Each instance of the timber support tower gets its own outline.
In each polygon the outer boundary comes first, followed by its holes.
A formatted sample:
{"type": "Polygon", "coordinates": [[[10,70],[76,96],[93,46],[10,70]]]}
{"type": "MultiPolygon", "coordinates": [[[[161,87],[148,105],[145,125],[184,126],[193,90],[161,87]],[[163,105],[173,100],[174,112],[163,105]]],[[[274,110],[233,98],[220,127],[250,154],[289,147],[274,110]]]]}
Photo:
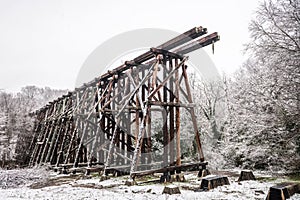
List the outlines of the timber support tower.
{"type": "Polygon", "coordinates": [[[29,166],[49,164],[53,167],[65,171],[71,170],[75,172],[85,169],[87,173],[94,169],[101,171],[104,176],[112,172],[119,174],[129,174],[132,181],[137,176],[160,172],[166,175],[193,167],[205,169],[207,162],[205,163],[195,114],[191,88],[189,84],[187,69],[187,54],[202,47],[213,44],[219,40],[218,33],[207,34],[207,29],[202,27],[195,27],[155,48],[151,49],[145,53],[102,75],[48,104],[42,108],[34,112],[35,122],[32,141],[28,150],[30,157],[29,166]],[[181,124],[180,117],[181,109],[186,109],[190,115],[197,150],[198,162],[181,163],[181,150],[180,146],[181,138],[180,128],[181,124]],[[153,119],[159,115],[162,119],[161,141],[164,147],[162,153],[161,160],[157,161],[153,156],[153,119]]]}

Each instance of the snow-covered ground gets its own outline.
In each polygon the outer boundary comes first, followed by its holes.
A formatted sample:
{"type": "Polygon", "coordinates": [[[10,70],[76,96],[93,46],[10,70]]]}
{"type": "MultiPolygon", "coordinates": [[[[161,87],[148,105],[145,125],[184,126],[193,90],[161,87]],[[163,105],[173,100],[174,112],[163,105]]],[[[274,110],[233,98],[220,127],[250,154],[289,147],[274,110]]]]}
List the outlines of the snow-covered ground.
{"type": "MultiPolygon", "coordinates": [[[[8,171],[0,170],[0,182],[2,189],[0,189],[0,199],[3,200],[9,199],[13,200],[18,199],[22,200],[27,199],[56,199],[110,199],[114,200],[121,199],[151,199],[155,200],[190,199],[208,200],[212,199],[217,200],[226,199],[231,200],[238,199],[240,200],[245,199],[262,200],[266,198],[269,187],[275,184],[271,182],[245,181],[239,183],[234,181],[236,178],[230,178],[230,185],[225,185],[209,191],[203,192],[196,192],[188,188],[195,188],[200,186],[200,182],[196,176],[190,174],[185,177],[190,181],[182,183],[176,181],[172,184],[180,187],[181,194],[170,195],[162,194],[165,184],[154,183],[150,184],[142,184],[134,186],[126,186],[124,183],[128,177],[122,177],[114,178],[99,182],[99,177],[85,179],[79,176],[51,174],[44,169],[24,169],[22,170],[12,170],[8,171]],[[47,185],[49,182],[53,183],[47,185]]],[[[300,195],[296,194],[291,199],[293,200],[300,199],[300,195]]]]}
{"type": "Polygon", "coordinates": [[[49,173],[45,168],[28,168],[30,169],[8,170],[1,170],[0,168],[0,188],[3,189],[13,188],[17,188],[32,184],[37,182],[41,183],[42,182],[46,182],[48,179],[50,174],[49,173]]]}

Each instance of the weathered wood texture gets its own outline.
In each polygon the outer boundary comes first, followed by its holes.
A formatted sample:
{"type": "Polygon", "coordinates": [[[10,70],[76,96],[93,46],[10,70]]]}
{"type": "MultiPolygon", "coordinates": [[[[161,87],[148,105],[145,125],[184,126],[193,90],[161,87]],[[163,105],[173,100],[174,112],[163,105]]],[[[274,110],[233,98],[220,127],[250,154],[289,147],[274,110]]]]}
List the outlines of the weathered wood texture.
{"type": "Polygon", "coordinates": [[[300,193],[300,184],[298,183],[283,183],[270,187],[266,200],[284,200],[289,198],[296,193],[300,193]]]}
{"type": "Polygon", "coordinates": [[[256,180],[256,179],[252,171],[241,171],[238,181],[254,180],[256,180]]]}
{"type": "Polygon", "coordinates": [[[209,190],[215,188],[219,186],[228,185],[230,184],[228,178],[229,177],[223,176],[212,176],[208,177],[204,177],[201,182],[200,189],[209,190]]]}
{"type": "Polygon", "coordinates": [[[32,140],[29,151],[31,156],[29,166],[47,164],[57,167],[72,168],[76,171],[83,163],[89,169],[97,164],[103,165],[103,175],[119,166],[128,166],[122,169],[130,172],[132,178],[136,175],[148,170],[153,170],[153,163],[157,162],[153,157],[153,133],[154,113],[160,113],[163,120],[162,139],[164,147],[161,166],[162,172],[168,167],[174,167],[172,173],[186,168],[181,164],[180,133],[180,115],[181,109],[187,109],[191,115],[192,126],[194,130],[199,158],[202,164],[204,160],[199,132],[197,127],[193,101],[188,79],[186,62],[188,58],[185,54],[197,49],[208,45],[219,40],[218,34],[214,33],[198,39],[208,31],[204,28],[199,27],[190,30],[179,36],[170,40],[156,48],[152,48],[147,52],[102,75],[48,104],[35,112],[36,121],[32,140]]]}
{"type": "Polygon", "coordinates": [[[204,177],[211,174],[209,170],[205,168],[201,168],[203,169],[200,169],[198,173],[198,177],[204,177]]]}
{"type": "Polygon", "coordinates": [[[178,186],[172,185],[167,185],[169,186],[165,186],[164,189],[162,193],[165,194],[170,194],[168,195],[177,194],[181,194],[181,193],[178,186]]]}

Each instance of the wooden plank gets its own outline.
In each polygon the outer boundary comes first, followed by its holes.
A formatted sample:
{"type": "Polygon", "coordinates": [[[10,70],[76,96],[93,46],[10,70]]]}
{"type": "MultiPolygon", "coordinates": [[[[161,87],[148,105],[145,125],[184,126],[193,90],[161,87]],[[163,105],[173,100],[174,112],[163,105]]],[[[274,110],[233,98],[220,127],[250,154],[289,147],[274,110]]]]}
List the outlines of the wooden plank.
{"type": "MultiPolygon", "coordinates": [[[[150,104],[148,105],[164,106],[178,107],[191,108],[195,107],[196,105],[193,103],[188,103],[186,104],[178,102],[167,102],[151,101],[147,101],[146,103],[150,104]]],[[[174,96],[173,94],[169,96],[174,96]]]]}
{"type": "Polygon", "coordinates": [[[140,171],[136,171],[132,173],[132,176],[141,176],[148,175],[156,173],[162,173],[170,171],[179,170],[185,170],[191,168],[202,166],[205,166],[209,163],[205,162],[199,162],[195,163],[185,163],[178,166],[169,166],[157,169],[146,170],[140,171]]]}

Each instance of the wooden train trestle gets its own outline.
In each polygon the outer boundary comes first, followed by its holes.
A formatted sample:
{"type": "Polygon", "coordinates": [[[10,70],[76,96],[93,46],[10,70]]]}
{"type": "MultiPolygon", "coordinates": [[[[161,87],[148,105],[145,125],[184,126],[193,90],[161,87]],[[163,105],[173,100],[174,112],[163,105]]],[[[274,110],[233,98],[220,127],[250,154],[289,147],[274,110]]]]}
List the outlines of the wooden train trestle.
{"type": "Polygon", "coordinates": [[[29,165],[50,164],[55,167],[71,168],[77,170],[83,167],[90,169],[96,166],[103,171],[104,175],[112,171],[116,171],[120,173],[129,173],[132,179],[137,175],[158,172],[168,172],[181,171],[184,167],[199,166],[205,166],[204,157],[201,146],[192,97],[188,79],[186,62],[188,58],[185,54],[218,41],[219,37],[216,32],[203,37],[207,32],[206,28],[196,27],[145,53],[108,72],[88,83],[61,97],[35,112],[36,122],[32,141],[29,150],[31,156],[29,165]],[[191,116],[199,158],[199,163],[181,163],[180,134],[180,113],[182,108],[187,109],[191,116]],[[161,160],[157,161],[153,155],[153,119],[159,116],[162,120],[161,140],[164,146],[161,160]]]}

